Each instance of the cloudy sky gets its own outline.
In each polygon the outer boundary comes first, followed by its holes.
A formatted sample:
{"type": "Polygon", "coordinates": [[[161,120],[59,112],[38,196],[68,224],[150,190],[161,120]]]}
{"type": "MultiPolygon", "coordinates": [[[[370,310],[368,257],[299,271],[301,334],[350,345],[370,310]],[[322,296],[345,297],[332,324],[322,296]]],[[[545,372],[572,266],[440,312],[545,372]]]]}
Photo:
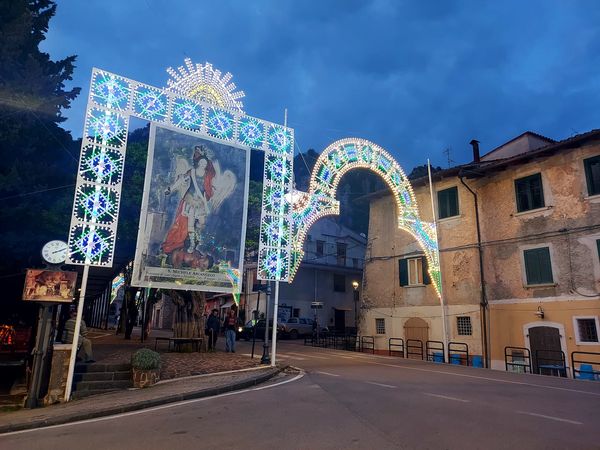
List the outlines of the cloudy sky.
{"type": "Polygon", "coordinates": [[[289,109],[289,125],[295,128],[298,148],[322,150],[331,142],[344,137],[362,137],[379,144],[392,153],[407,171],[430,158],[435,165],[447,166],[446,148],[455,164],[471,160],[469,141],[477,137],[484,153],[528,129],[558,140],[600,127],[600,1],[572,1],[348,0],[217,0],[60,0],[43,47],[55,60],[73,54],[79,55],[73,85],[82,87],[82,94],[65,114],[69,118],[65,125],[77,137],[81,136],[86,97],[92,66],[101,68],[156,86],[166,86],[166,67],[182,65],[185,57],[201,63],[208,61],[224,72],[230,71],[237,86],[247,94],[243,100],[246,114],[283,123],[284,107],[289,109]]]}

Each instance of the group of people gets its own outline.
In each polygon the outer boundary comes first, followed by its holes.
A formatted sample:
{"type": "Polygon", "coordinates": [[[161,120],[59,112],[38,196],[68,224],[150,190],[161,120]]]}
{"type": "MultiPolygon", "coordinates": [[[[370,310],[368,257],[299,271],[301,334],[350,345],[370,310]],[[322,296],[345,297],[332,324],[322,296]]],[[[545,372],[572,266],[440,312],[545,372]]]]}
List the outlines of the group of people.
{"type": "Polygon", "coordinates": [[[230,352],[235,353],[236,332],[236,328],[238,325],[238,319],[235,309],[230,309],[222,324],[217,309],[213,309],[206,323],[205,333],[208,339],[208,351],[216,351],[216,343],[221,329],[223,329],[225,333],[226,345],[226,352],[230,352]]]}

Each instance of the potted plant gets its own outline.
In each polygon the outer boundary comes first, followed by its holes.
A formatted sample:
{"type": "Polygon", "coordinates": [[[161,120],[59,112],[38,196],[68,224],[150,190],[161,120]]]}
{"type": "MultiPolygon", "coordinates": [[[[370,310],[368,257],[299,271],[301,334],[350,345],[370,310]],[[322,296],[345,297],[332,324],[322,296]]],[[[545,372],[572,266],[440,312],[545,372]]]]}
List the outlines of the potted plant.
{"type": "Polygon", "coordinates": [[[154,385],[160,378],[160,364],[161,366],[160,355],[156,352],[146,348],[145,348],[137,351],[132,355],[131,361],[133,377],[133,384],[135,388],[142,388],[154,385]]]}

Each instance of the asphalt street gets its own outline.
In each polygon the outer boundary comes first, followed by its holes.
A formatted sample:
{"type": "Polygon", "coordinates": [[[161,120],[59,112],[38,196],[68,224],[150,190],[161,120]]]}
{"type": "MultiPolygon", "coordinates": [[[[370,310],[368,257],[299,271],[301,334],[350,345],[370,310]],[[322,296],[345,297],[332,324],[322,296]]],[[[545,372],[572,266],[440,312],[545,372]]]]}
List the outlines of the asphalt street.
{"type": "MultiPolygon", "coordinates": [[[[283,341],[278,344],[280,360],[301,369],[298,373],[289,372],[260,387],[209,398],[199,399],[117,416],[0,436],[0,448],[21,449],[98,449],[111,448],[178,449],[282,449],[394,449],[600,449],[600,383],[492,371],[303,346],[300,341],[283,341]]],[[[248,343],[239,343],[237,352],[248,353],[248,343]]]]}

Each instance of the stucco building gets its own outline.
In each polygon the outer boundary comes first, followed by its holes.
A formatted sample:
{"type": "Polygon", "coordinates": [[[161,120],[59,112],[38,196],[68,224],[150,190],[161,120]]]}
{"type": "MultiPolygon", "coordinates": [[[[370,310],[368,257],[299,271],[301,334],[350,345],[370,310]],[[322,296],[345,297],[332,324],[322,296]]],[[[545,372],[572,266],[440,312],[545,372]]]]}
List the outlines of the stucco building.
{"type": "MultiPolygon", "coordinates": [[[[570,367],[569,356],[574,351],[600,352],[598,315],[600,310],[600,131],[593,131],[558,142],[528,131],[480,158],[478,143],[473,141],[473,162],[433,174],[434,200],[437,216],[443,291],[449,340],[468,343],[471,354],[484,355],[491,367],[504,369],[504,349],[508,346],[531,350],[534,372],[536,368],[536,349],[558,355],[562,350],[570,367]]],[[[392,196],[387,193],[372,196],[365,273],[361,333],[374,335],[381,349],[390,337],[442,340],[441,304],[425,273],[425,260],[416,242],[406,233],[396,228],[396,207],[392,196]]],[[[425,177],[412,181],[423,221],[433,221],[429,180],[425,177]]]]}

